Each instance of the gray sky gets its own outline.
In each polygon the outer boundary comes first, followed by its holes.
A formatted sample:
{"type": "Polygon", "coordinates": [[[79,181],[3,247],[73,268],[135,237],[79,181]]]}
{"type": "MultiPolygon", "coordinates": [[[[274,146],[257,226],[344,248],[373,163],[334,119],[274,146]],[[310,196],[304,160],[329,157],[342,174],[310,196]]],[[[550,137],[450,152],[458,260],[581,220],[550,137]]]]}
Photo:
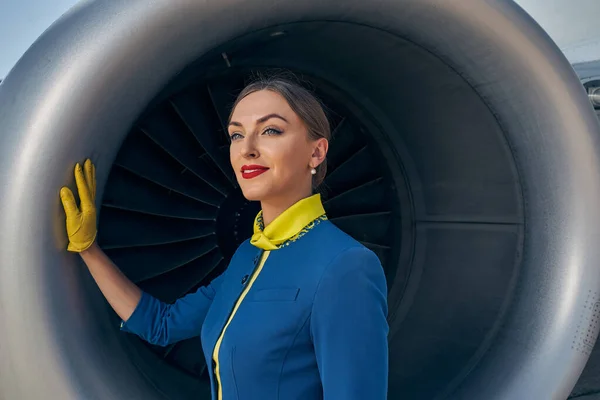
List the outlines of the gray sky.
{"type": "MultiPolygon", "coordinates": [[[[597,22],[600,18],[600,0],[515,0],[541,24],[565,52],[572,62],[584,61],[588,59],[600,59],[600,35],[597,22]]],[[[75,0],[0,0],[0,78],[4,77],[31,44],[50,24],[71,7],[79,1],[75,0]]]]}
{"type": "Polygon", "coordinates": [[[0,79],[5,76],[12,67],[22,55],[42,32],[68,9],[78,2],[77,0],[0,0],[0,79]]]}
{"type": "Polygon", "coordinates": [[[553,39],[563,50],[569,60],[573,63],[600,59],[600,32],[598,28],[600,19],[600,0],[515,0],[518,4],[530,14],[549,34],[553,39]]]}

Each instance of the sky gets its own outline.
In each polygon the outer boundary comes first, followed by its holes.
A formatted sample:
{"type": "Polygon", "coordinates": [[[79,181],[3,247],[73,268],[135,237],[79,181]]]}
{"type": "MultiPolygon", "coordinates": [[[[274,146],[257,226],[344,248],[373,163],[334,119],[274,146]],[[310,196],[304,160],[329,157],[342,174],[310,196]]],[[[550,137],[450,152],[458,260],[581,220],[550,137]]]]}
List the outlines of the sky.
{"type": "Polygon", "coordinates": [[[600,20],[600,0],[514,0],[540,24],[561,48],[569,60],[573,63],[600,59],[600,33],[598,21],[600,20]]]}
{"type": "MultiPolygon", "coordinates": [[[[597,27],[600,19],[600,0],[516,0],[525,10],[531,14],[559,45],[572,62],[580,62],[589,59],[600,59],[600,33],[597,27]]],[[[4,77],[33,42],[46,28],[66,11],[79,1],[76,0],[0,0],[0,79],[4,77]]]]}
{"type": "Polygon", "coordinates": [[[4,77],[33,42],[57,19],[65,12],[78,2],[77,0],[0,0],[0,80],[4,77]]]}

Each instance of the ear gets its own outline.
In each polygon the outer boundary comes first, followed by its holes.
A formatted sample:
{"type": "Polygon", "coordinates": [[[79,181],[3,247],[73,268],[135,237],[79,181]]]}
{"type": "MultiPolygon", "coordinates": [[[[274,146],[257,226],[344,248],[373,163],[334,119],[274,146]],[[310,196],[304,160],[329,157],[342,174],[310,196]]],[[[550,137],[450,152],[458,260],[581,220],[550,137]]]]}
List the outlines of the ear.
{"type": "Polygon", "coordinates": [[[321,164],[325,160],[328,150],[329,144],[327,138],[320,138],[313,142],[313,152],[311,158],[310,164],[312,168],[315,168],[321,164]]]}

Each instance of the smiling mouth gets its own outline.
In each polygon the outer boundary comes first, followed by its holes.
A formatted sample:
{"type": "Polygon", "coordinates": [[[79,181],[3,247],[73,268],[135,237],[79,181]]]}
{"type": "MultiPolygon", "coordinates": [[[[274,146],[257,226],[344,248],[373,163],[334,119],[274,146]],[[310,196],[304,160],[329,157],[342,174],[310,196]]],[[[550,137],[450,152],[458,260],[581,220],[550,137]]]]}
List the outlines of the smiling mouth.
{"type": "Polygon", "coordinates": [[[267,169],[269,168],[261,167],[255,167],[251,168],[243,168],[241,172],[244,179],[251,179],[256,177],[269,170],[267,169]]]}

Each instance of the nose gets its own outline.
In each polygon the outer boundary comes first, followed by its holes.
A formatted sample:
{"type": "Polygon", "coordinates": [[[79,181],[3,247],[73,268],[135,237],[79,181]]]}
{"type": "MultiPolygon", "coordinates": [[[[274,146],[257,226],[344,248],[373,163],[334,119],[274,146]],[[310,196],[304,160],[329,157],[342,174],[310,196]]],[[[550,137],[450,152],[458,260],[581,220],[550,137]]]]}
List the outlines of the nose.
{"type": "Polygon", "coordinates": [[[251,159],[255,159],[258,158],[259,154],[255,141],[252,137],[247,137],[243,142],[243,144],[241,150],[241,155],[245,158],[251,159]]]}

